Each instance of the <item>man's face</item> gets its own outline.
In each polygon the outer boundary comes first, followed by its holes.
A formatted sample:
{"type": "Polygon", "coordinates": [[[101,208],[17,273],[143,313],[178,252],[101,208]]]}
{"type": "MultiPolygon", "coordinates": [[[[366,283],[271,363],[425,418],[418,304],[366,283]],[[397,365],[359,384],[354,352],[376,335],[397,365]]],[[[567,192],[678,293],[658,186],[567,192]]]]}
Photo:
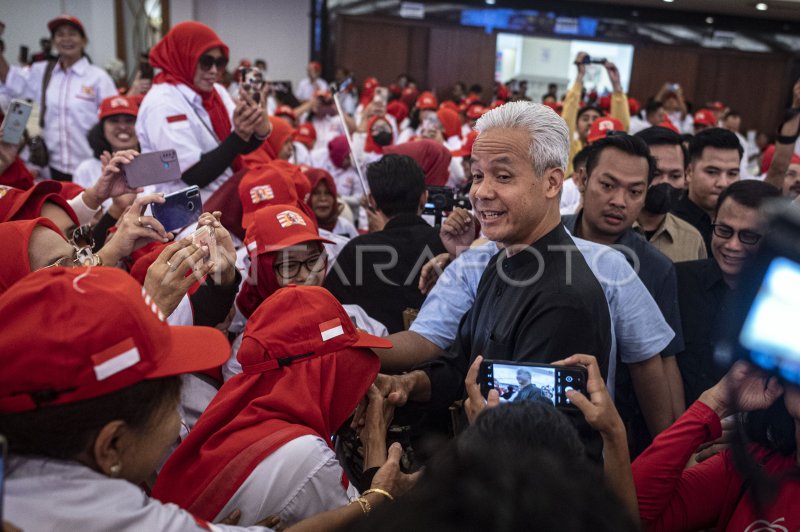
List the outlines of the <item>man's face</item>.
{"type": "Polygon", "coordinates": [[[800,195],[800,164],[791,164],[788,169],[784,178],[782,190],[783,196],[787,197],[792,200],[796,198],[800,195]]]}
{"type": "Polygon", "coordinates": [[[656,160],[657,168],[656,173],[651,185],[656,185],[662,183],[668,183],[675,188],[682,189],[686,187],[684,160],[683,152],[680,145],[655,145],[650,147],[651,154],[656,160]]]}
{"type": "Polygon", "coordinates": [[[741,126],[741,117],[733,115],[725,119],[723,124],[726,129],[733,131],[738,132],[741,126]]]}
{"type": "Polygon", "coordinates": [[[662,123],[665,119],[666,113],[663,107],[662,107],[647,116],[647,120],[652,126],[656,126],[662,123]]]}
{"type": "Polygon", "coordinates": [[[521,370],[517,372],[517,380],[520,385],[520,386],[524,386],[530,383],[531,382],[531,378],[529,374],[526,372],[521,370]]]}
{"type": "Polygon", "coordinates": [[[471,162],[472,185],[469,194],[472,204],[487,238],[507,246],[532,243],[540,232],[540,227],[550,208],[558,210],[558,201],[552,201],[559,193],[563,179],[563,172],[557,169],[548,170],[545,176],[536,176],[529,155],[530,138],[527,131],[520,129],[496,128],[480,134],[477,138],[473,147],[471,162]]]}
{"type": "Polygon", "coordinates": [[[590,110],[585,112],[578,118],[577,125],[577,130],[579,137],[582,141],[586,141],[589,131],[593,122],[600,116],[598,112],[594,110],[590,110]]]}
{"type": "Polygon", "coordinates": [[[610,240],[616,240],[621,234],[632,226],[644,205],[647,186],[648,163],[645,158],[628,154],[615,148],[605,148],[600,155],[597,165],[580,188],[584,195],[583,220],[591,229],[592,233],[610,240]]]}
{"type": "Polygon", "coordinates": [[[712,147],[706,147],[699,158],[689,165],[686,177],[689,199],[710,214],[714,211],[720,193],[733,183],[740,179],[740,161],[738,151],[733,149],[720,149],[712,147]]]}
{"type": "Polygon", "coordinates": [[[712,236],[711,247],[713,256],[723,274],[729,277],[734,277],[739,274],[747,258],[756,253],[760,245],[760,241],[754,245],[743,244],[739,238],[741,231],[747,231],[760,234],[758,210],[741,205],[729,197],[721,205],[714,224],[732,229],[737,232],[727,239],[718,236],[716,227],[712,236]]]}

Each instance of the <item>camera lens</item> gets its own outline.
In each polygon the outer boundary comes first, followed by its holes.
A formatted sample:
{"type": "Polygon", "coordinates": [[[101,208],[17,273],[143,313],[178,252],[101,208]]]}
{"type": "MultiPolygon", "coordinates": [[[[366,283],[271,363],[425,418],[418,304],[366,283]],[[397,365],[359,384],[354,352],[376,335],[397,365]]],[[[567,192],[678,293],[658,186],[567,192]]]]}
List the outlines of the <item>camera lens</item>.
{"type": "Polygon", "coordinates": [[[194,209],[194,205],[193,202],[189,201],[191,202],[187,202],[187,207],[190,211],[194,209]]]}

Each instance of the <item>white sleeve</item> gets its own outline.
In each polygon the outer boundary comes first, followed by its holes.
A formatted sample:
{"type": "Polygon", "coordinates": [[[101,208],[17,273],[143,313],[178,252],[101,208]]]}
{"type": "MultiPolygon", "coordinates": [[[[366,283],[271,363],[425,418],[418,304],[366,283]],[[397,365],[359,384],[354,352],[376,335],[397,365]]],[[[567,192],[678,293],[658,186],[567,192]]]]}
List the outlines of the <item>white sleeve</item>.
{"type": "Polygon", "coordinates": [[[102,208],[102,205],[96,209],[92,209],[88,207],[83,199],[83,192],[75,197],[67,201],[68,205],[72,208],[78,219],[80,225],[88,224],[93,220],[95,216],[102,208]]]}
{"type": "Polygon", "coordinates": [[[270,515],[278,514],[282,525],[290,526],[308,517],[346,505],[355,493],[346,491],[342,484],[343,471],[334,453],[320,437],[305,435],[288,442],[264,460],[255,468],[214,520],[218,521],[236,508],[241,511],[240,524],[244,526],[259,522],[270,515]]]}
{"type": "Polygon", "coordinates": [[[200,120],[184,102],[176,102],[173,98],[180,98],[179,92],[169,97],[160,98],[158,103],[146,106],[147,100],[142,105],[144,112],[140,112],[136,125],[136,131],[141,143],[142,153],[171,149],[176,150],[178,156],[181,172],[184,172],[198,162],[203,152],[197,140],[193,125],[200,120]]]}
{"type": "Polygon", "coordinates": [[[41,87],[47,62],[39,62],[26,69],[15,65],[10,66],[4,85],[6,94],[14,98],[30,99],[39,105],[41,104],[41,87]]]}

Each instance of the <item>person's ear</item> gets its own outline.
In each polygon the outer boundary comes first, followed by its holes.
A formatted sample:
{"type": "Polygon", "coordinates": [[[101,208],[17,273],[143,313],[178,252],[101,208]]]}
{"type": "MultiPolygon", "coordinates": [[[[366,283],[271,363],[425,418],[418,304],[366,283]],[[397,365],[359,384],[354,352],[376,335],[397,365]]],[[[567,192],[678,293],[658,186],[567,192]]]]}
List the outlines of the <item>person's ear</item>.
{"type": "Polygon", "coordinates": [[[587,186],[588,178],[585,168],[581,167],[582,168],[577,169],[573,176],[573,180],[574,179],[580,193],[584,194],[587,186]]]}
{"type": "Polygon", "coordinates": [[[423,212],[428,199],[428,192],[427,187],[423,192],[420,197],[420,201],[417,209],[418,215],[422,213],[423,212]]]}
{"type": "Polygon", "coordinates": [[[107,424],[100,429],[92,445],[91,451],[95,462],[100,472],[110,477],[120,477],[124,465],[122,459],[127,438],[128,431],[125,422],[120,420],[115,420],[107,424]]]}
{"type": "Polygon", "coordinates": [[[693,177],[693,171],[694,165],[690,163],[687,167],[685,173],[685,178],[687,189],[693,177]]]}
{"type": "Polygon", "coordinates": [[[545,196],[550,199],[558,197],[562,189],[564,178],[564,170],[560,168],[550,168],[545,175],[546,183],[545,196]]]}

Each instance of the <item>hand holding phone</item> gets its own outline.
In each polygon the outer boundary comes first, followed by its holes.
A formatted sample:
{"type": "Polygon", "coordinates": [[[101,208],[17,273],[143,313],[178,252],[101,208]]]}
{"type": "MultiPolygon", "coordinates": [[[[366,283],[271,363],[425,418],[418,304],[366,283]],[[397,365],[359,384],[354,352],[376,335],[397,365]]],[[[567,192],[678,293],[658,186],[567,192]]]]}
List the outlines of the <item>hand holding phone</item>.
{"type": "Polygon", "coordinates": [[[192,243],[199,248],[206,248],[210,252],[203,258],[203,263],[213,262],[215,264],[219,264],[218,259],[217,241],[216,240],[215,233],[212,227],[205,225],[194,232],[191,236],[192,243]]]}
{"type": "Polygon", "coordinates": [[[166,195],[164,203],[159,204],[155,203],[150,204],[153,217],[159,221],[167,232],[175,232],[196,222],[199,218],[202,211],[202,203],[198,186],[192,186],[166,195]]]}
{"type": "Polygon", "coordinates": [[[586,394],[587,372],[585,367],[576,365],[570,366],[496,360],[483,360],[480,366],[479,379],[482,395],[487,396],[490,390],[496,390],[502,400],[509,402],[530,401],[544,402],[560,408],[574,408],[567,392],[576,391],[586,394]]]}
{"type": "Polygon", "coordinates": [[[124,176],[129,188],[133,189],[166,182],[180,180],[181,172],[176,150],[171,149],[140,154],[130,162],[123,165],[124,176]]]}
{"type": "Polygon", "coordinates": [[[3,142],[16,145],[20,144],[25,131],[32,108],[31,104],[23,100],[16,99],[11,102],[2,124],[3,138],[3,142]]]}

